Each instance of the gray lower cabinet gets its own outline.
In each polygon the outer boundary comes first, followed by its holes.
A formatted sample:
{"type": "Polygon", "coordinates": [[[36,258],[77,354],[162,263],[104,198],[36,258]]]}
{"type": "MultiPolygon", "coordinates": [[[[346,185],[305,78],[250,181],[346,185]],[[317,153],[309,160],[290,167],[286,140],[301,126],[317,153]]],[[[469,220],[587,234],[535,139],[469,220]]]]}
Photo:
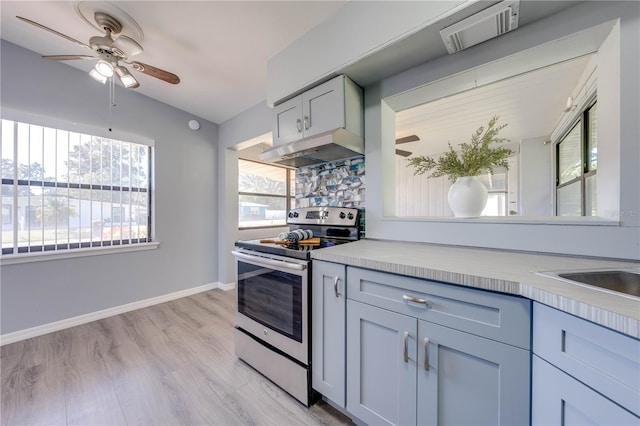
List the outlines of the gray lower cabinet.
{"type": "Polygon", "coordinates": [[[534,303],[533,318],[533,351],[532,424],[537,425],[562,424],[566,425],[579,424],[640,425],[640,341],[634,338],[538,303],[534,303]]]}
{"type": "Polygon", "coordinates": [[[345,279],[346,271],[346,265],[314,260],[312,275],[312,356],[311,360],[312,370],[312,387],[341,408],[345,408],[346,379],[345,368],[346,334],[345,330],[346,316],[346,283],[345,279]]]}
{"type": "Polygon", "coordinates": [[[347,411],[367,424],[411,425],[529,425],[529,351],[355,301],[347,300],[347,411]]]}
{"type": "Polygon", "coordinates": [[[435,324],[424,321],[418,321],[418,380],[417,384],[418,404],[417,424],[422,425],[529,425],[529,400],[529,378],[530,352],[526,350],[435,324]]]}
{"type": "Polygon", "coordinates": [[[430,281],[347,266],[347,411],[362,422],[375,425],[528,425],[530,421],[530,327],[531,303],[525,299],[430,281]]]}
{"type": "Polygon", "coordinates": [[[348,299],[347,307],[347,411],[361,421],[371,425],[416,425],[416,410],[416,344],[417,322],[415,318],[392,312],[348,299]]]}
{"type": "Polygon", "coordinates": [[[568,426],[589,425],[622,425],[627,426],[640,425],[640,419],[602,395],[535,355],[533,355],[533,386],[532,425],[564,425],[568,426]]]}

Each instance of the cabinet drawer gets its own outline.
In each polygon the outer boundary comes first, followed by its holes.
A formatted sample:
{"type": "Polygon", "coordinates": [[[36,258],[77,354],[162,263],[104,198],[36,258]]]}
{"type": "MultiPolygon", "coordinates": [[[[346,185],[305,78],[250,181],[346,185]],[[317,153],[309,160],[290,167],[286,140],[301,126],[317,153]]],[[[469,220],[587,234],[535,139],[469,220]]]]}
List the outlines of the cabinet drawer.
{"type": "Polygon", "coordinates": [[[531,302],[527,299],[431,281],[352,267],[347,268],[347,297],[356,300],[407,315],[526,349],[530,349],[530,324],[531,302]]]}
{"type": "Polygon", "coordinates": [[[535,302],[533,314],[533,352],[550,363],[634,413],[640,416],[640,341],[579,318],[535,302]]]}
{"type": "Polygon", "coordinates": [[[532,425],[580,425],[584,424],[603,425],[623,425],[627,426],[640,425],[640,419],[588,387],[534,355],[532,361],[533,370],[532,425]]]}

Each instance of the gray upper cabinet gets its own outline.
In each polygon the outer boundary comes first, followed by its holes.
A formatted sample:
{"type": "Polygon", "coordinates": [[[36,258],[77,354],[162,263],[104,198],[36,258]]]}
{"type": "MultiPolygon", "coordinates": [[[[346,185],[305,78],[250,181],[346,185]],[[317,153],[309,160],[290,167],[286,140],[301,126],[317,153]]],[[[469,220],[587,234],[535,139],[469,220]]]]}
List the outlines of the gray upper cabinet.
{"type": "Polygon", "coordinates": [[[341,408],[345,407],[346,378],[345,373],[345,346],[346,332],[345,328],[346,314],[346,283],[345,279],[346,269],[345,265],[313,260],[312,281],[312,387],[341,408]]]}
{"type": "Polygon", "coordinates": [[[341,75],[330,80],[276,106],[273,113],[273,142],[276,146],[317,135],[335,129],[344,128],[361,137],[363,136],[363,90],[345,76],[341,75]]]}

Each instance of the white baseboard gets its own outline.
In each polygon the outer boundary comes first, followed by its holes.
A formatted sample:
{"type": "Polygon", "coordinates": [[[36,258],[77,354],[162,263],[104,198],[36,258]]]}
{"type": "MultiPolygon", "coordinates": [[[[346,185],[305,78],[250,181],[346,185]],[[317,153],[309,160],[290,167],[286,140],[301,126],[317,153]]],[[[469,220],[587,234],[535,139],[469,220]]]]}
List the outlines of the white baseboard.
{"type": "Polygon", "coordinates": [[[54,322],[18,331],[0,335],[0,346],[61,330],[108,317],[150,306],[174,300],[217,288],[227,291],[235,288],[235,283],[229,284],[224,284],[217,282],[196,287],[143,300],[126,304],[54,322]]]}
{"type": "Polygon", "coordinates": [[[224,291],[229,291],[235,289],[235,282],[231,282],[233,283],[222,284],[224,283],[218,283],[218,288],[224,291]]]}

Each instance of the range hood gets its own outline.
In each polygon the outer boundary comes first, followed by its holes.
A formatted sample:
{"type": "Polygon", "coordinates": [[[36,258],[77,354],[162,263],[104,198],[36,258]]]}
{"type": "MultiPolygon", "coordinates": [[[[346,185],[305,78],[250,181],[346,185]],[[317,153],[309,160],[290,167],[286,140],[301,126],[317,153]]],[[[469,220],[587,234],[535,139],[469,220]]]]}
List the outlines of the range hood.
{"type": "Polygon", "coordinates": [[[336,129],[298,140],[266,150],[258,156],[261,161],[295,167],[300,167],[353,157],[364,154],[364,139],[342,128],[336,129]]]}

